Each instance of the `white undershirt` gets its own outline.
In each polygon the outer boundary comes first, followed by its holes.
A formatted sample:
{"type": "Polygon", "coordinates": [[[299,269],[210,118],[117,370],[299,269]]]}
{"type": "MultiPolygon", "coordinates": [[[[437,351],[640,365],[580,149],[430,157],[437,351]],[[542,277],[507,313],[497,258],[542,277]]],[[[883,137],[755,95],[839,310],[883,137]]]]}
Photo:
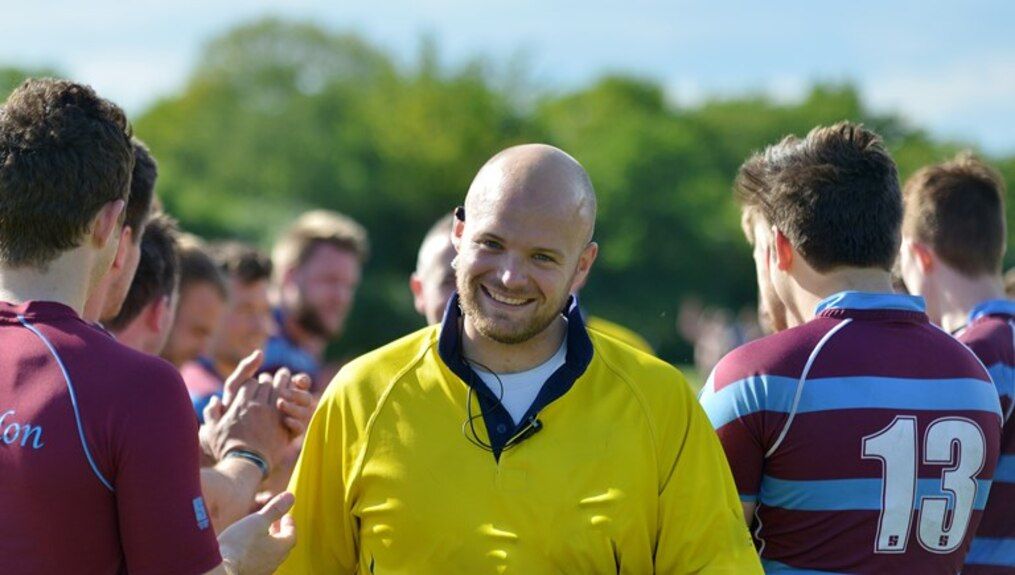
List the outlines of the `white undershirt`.
{"type": "Polygon", "coordinates": [[[533,403],[543,385],[558,368],[565,364],[567,336],[555,354],[548,360],[535,368],[522,372],[503,374],[495,374],[473,365],[475,371],[496,397],[502,397],[501,402],[517,425],[533,403]]]}

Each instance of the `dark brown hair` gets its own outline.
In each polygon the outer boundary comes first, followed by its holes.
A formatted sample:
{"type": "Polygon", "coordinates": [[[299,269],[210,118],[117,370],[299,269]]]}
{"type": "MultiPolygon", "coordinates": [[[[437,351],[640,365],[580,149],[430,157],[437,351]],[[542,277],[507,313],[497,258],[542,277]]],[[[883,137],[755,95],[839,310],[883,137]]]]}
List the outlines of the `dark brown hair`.
{"type": "Polygon", "coordinates": [[[178,229],[174,219],[162,213],[157,213],[149,219],[141,239],[138,268],[120,311],[114,319],[105,324],[114,331],[121,331],[140,314],[144,308],[161,297],[172,296],[177,289],[179,280],[178,229]]]}
{"type": "Polygon", "coordinates": [[[1000,175],[992,168],[967,151],[946,162],[922,168],[907,180],[904,189],[905,207],[904,232],[907,236],[929,245],[945,263],[970,277],[1000,273],[1006,246],[1005,185],[1000,175]]]}
{"type": "Polygon", "coordinates": [[[238,279],[242,284],[248,285],[259,281],[271,279],[272,263],[268,256],[253,246],[237,241],[223,241],[212,244],[209,249],[220,270],[228,276],[238,279]]]}
{"type": "Polygon", "coordinates": [[[815,270],[823,273],[840,266],[875,267],[890,270],[898,252],[902,214],[902,202],[896,167],[878,135],[858,124],[842,122],[829,127],[816,127],[803,139],[790,136],[752,156],[741,166],[735,184],[736,195],[744,208],[757,208],[766,220],[777,227],[815,270]]]}
{"type": "Polygon", "coordinates": [[[152,210],[155,184],[158,176],[157,163],[144,143],[134,137],[131,141],[134,157],[134,164],[131,181],[131,192],[125,210],[124,225],[130,226],[133,231],[133,238],[135,242],[140,242],[143,235],[143,231],[152,210]]]}
{"type": "Polygon", "coordinates": [[[130,138],[131,130],[122,109],[100,97],[88,86],[55,79],[29,79],[14,91],[0,109],[0,261],[12,266],[32,266],[41,268],[64,252],[79,246],[97,212],[108,202],[128,199],[134,159],[130,138]]]}
{"type": "Polygon", "coordinates": [[[225,277],[213,259],[204,243],[195,235],[185,234],[180,237],[179,248],[181,273],[180,278],[180,290],[181,294],[192,285],[200,283],[208,283],[212,285],[224,300],[228,299],[228,285],[225,277]]]}

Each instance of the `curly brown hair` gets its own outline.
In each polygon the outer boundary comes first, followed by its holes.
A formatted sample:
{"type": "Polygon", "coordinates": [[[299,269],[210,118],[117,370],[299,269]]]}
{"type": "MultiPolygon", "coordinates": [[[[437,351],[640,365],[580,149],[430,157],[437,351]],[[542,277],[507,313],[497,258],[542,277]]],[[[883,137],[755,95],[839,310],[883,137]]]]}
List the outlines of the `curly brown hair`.
{"type": "Polygon", "coordinates": [[[98,211],[108,202],[128,199],[134,162],[130,126],[122,110],[110,101],[101,98],[88,86],[57,79],[29,79],[13,92],[0,109],[0,261],[13,267],[28,266],[43,268],[62,252],[79,246],[98,211]]]}

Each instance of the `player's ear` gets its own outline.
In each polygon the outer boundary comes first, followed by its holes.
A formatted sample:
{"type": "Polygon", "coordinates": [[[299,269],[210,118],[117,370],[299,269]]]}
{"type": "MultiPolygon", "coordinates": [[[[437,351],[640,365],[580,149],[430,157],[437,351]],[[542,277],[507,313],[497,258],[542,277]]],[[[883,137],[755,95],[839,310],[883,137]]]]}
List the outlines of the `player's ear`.
{"type": "Polygon", "coordinates": [[[159,333],[165,326],[165,324],[169,319],[171,308],[169,300],[169,296],[162,296],[152,302],[143,310],[145,324],[149,331],[159,333]]]}
{"type": "Polygon", "coordinates": [[[100,249],[105,248],[108,242],[112,239],[120,224],[120,217],[125,207],[125,201],[121,199],[106,203],[99,210],[92,222],[90,237],[93,247],[100,249]]]}
{"type": "Polygon", "coordinates": [[[464,219],[458,219],[457,217],[453,220],[451,232],[451,243],[457,253],[461,251],[460,247],[464,231],[464,226],[465,224],[464,219]]]}
{"type": "Polygon", "coordinates": [[[775,262],[776,268],[784,272],[789,270],[792,266],[795,255],[795,251],[791,243],[785,235],[776,227],[772,225],[772,235],[773,241],[772,252],[775,262]]]}
{"type": "Polygon", "coordinates": [[[936,268],[936,256],[932,248],[922,242],[916,241],[908,241],[907,244],[914,261],[916,262],[921,272],[926,276],[936,268]]]}
{"type": "Polygon", "coordinates": [[[116,254],[111,268],[119,270],[123,268],[126,262],[128,252],[133,240],[133,231],[131,227],[132,226],[124,225],[120,235],[120,239],[116,254]]]}
{"type": "Polygon", "coordinates": [[[425,308],[422,296],[422,282],[417,273],[414,272],[410,277],[409,284],[410,289],[413,295],[414,305],[417,312],[425,316],[425,308]]]}

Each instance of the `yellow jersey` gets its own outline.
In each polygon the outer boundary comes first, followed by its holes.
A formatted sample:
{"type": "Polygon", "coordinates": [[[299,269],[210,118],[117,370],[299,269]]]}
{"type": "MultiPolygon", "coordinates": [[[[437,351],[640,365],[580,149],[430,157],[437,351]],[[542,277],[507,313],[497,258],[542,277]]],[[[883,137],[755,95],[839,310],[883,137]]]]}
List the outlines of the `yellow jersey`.
{"type": "Polygon", "coordinates": [[[678,369],[585,328],[574,304],[568,314],[567,362],[545,384],[530,412],[541,423],[540,431],[511,446],[520,426],[503,424],[506,413],[456,353],[460,348],[457,305],[451,305],[443,326],[428,327],[346,364],[327,389],[311,422],[290,487],[295,494],[297,544],[278,573],[295,575],[347,573],[462,574],[623,573],[762,573],[744,521],[742,509],[723,450],[709,422],[678,369]],[[477,401],[483,407],[475,438],[495,448],[493,453],[467,440],[469,413],[478,414],[477,401]]]}

